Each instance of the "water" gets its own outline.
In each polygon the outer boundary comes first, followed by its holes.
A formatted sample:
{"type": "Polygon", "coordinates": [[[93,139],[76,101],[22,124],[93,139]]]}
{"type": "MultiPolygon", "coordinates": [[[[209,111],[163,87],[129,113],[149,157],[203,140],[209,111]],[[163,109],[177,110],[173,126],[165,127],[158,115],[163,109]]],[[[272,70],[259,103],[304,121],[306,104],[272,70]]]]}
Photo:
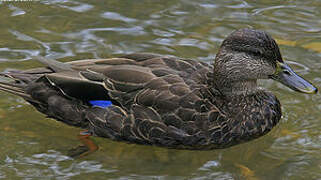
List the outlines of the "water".
{"type": "MultiPolygon", "coordinates": [[[[211,62],[215,55],[222,40],[235,29],[247,27],[262,29],[270,33],[279,43],[283,56],[297,72],[313,82],[317,87],[321,87],[321,1],[233,1],[170,0],[166,1],[130,0],[122,0],[94,1],[52,0],[50,1],[16,2],[0,2],[0,71],[15,69],[24,69],[40,66],[37,62],[30,60],[32,55],[42,55],[66,61],[90,58],[105,58],[133,52],[151,52],[171,55],[211,62]]],[[[170,150],[162,148],[116,142],[101,138],[93,138],[100,148],[97,152],[84,158],[74,159],[66,156],[68,150],[80,144],[76,136],[80,130],[46,118],[20,98],[4,93],[0,93],[0,178],[13,179],[163,179],[243,179],[251,180],[288,179],[321,179],[321,103],[321,95],[308,95],[296,93],[275,82],[263,81],[261,85],[269,89],[278,96],[282,103],[283,117],[278,126],[265,136],[253,141],[226,149],[209,151],[170,150]]]]}

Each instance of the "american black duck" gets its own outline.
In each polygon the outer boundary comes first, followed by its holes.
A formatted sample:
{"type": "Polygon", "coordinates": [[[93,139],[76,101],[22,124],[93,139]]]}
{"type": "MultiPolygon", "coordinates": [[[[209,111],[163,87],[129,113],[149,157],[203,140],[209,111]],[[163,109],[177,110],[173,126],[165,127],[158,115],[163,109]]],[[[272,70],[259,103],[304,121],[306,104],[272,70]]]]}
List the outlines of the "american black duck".
{"type": "Polygon", "coordinates": [[[317,89],[312,85],[294,72],[282,59],[278,46],[274,39],[264,31],[249,29],[240,29],[229,35],[223,42],[212,66],[204,62],[152,54],[131,54],[116,58],[83,60],[66,63],[40,57],[34,57],[48,67],[15,72],[2,73],[1,75],[15,80],[0,83],[0,90],[15,94],[22,97],[31,104],[39,111],[56,120],[88,130],[90,134],[115,140],[125,141],[142,144],[156,145],[174,148],[197,149],[207,149],[224,148],[262,136],[271,130],[279,121],[281,117],[281,110],[279,101],[273,94],[257,86],[257,79],[274,79],[296,91],[307,93],[316,93],[317,89]]]}

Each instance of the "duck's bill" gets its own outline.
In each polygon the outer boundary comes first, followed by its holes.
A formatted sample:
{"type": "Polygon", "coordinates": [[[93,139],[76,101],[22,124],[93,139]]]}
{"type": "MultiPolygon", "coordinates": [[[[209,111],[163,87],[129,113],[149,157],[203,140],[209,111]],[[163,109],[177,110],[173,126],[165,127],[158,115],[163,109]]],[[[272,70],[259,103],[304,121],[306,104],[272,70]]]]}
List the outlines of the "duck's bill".
{"type": "Polygon", "coordinates": [[[313,94],[317,93],[317,88],[312,85],[312,84],[295,73],[287,64],[280,62],[278,62],[277,67],[276,73],[275,74],[271,76],[271,78],[280,82],[290,88],[296,91],[304,93],[313,94]]]}

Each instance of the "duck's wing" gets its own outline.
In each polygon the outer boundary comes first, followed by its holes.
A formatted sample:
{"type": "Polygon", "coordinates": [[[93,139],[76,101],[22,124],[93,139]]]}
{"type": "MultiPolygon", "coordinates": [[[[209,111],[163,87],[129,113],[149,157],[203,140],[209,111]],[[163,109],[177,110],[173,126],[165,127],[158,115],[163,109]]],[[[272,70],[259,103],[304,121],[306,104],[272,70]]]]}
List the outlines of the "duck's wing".
{"type": "MultiPolygon", "coordinates": [[[[178,59],[176,58],[151,54],[131,54],[119,58],[97,59],[74,61],[69,63],[53,63],[53,65],[46,63],[50,69],[54,70],[54,73],[47,73],[46,78],[54,85],[60,89],[68,96],[79,98],[87,97],[87,99],[111,99],[124,106],[129,107],[133,103],[136,96],[143,91],[149,89],[153,89],[160,92],[170,88],[173,93],[179,94],[184,92],[188,89],[192,90],[206,81],[206,74],[211,68],[208,64],[196,61],[178,59]],[[57,69],[57,64],[59,65],[57,69]],[[68,66],[63,66],[64,64],[68,66]]],[[[46,61],[42,60],[43,64],[46,61]]]]}
{"type": "MultiPolygon", "coordinates": [[[[107,90],[109,95],[112,99],[117,101],[125,107],[129,108],[133,103],[137,103],[139,101],[145,101],[144,105],[150,105],[154,103],[159,103],[164,99],[172,99],[169,97],[181,96],[192,92],[196,88],[206,83],[206,75],[210,70],[211,68],[208,64],[196,61],[178,59],[173,57],[159,56],[152,54],[132,54],[119,58],[111,59],[107,59],[95,62],[96,65],[88,68],[86,72],[95,72],[104,75],[104,86],[107,90]],[[160,97],[156,100],[148,99],[147,97],[155,96],[160,97]]],[[[171,102],[164,102],[166,105],[159,109],[165,108],[170,106],[171,102]]]]}
{"type": "Polygon", "coordinates": [[[157,107],[161,110],[171,108],[176,108],[169,105],[173,104],[177,104],[178,99],[184,95],[190,94],[199,87],[206,84],[207,79],[206,74],[210,72],[211,66],[202,62],[152,54],[131,54],[118,58],[81,60],[68,63],[62,63],[54,60],[41,57],[34,57],[48,67],[28,70],[17,73],[13,72],[5,74],[23,84],[28,84],[34,81],[47,81],[62,92],[66,96],[87,101],[90,100],[110,100],[117,104],[129,110],[132,104],[140,102],[140,104],[148,106],[158,104],[157,107]]]}

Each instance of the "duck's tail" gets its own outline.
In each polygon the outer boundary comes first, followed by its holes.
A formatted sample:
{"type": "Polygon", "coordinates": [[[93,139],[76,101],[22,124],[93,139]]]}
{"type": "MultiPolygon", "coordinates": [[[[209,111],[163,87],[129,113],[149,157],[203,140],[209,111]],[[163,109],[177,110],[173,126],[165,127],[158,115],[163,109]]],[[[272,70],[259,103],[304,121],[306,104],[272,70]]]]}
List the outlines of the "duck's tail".
{"type": "Polygon", "coordinates": [[[67,65],[63,66],[63,63],[54,60],[48,59],[38,56],[34,56],[33,58],[44,64],[48,66],[44,68],[38,68],[21,71],[0,72],[0,91],[4,91],[21,97],[30,102],[38,103],[40,102],[36,100],[31,97],[31,95],[26,92],[26,89],[29,83],[30,83],[41,77],[43,75],[47,73],[50,73],[70,69],[69,65],[67,65]]]}
{"type": "Polygon", "coordinates": [[[29,82],[31,82],[34,78],[35,80],[35,76],[27,73],[21,72],[9,72],[5,73],[0,73],[0,77],[4,77],[0,79],[0,91],[4,91],[21,97],[30,102],[36,103],[40,103],[37,100],[33,99],[30,95],[26,93],[26,88],[29,82]]]}

